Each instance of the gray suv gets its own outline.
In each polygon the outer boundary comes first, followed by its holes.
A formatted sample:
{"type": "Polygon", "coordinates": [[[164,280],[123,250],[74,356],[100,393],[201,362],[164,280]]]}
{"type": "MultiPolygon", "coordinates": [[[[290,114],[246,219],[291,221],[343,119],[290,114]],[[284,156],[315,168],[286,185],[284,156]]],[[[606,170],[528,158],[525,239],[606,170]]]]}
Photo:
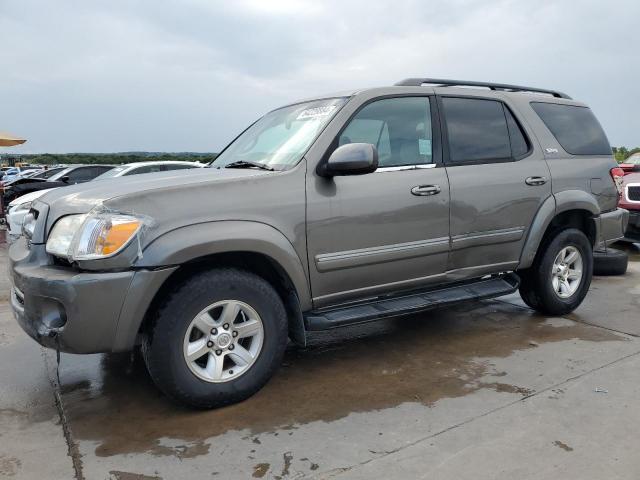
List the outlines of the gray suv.
{"type": "Polygon", "coordinates": [[[134,176],[55,190],[35,201],[23,227],[24,238],[11,246],[12,307],[22,328],[42,345],[71,353],[118,352],[141,348],[152,379],[169,398],[204,409],[243,400],[261,388],[279,367],[288,339],[304,346],[308,333],[519,291],[527,305],[548,315],[563,315],[579,307],[591,283],[593,248],[623,237],[629,213],[617,207],[623,172],[616,168],[606,136],[589,108],[560,92],[510,85],[416,78],[388,87],[354,91],[302,101],[271,111],[240,134],[208,168],[134,176]]]}

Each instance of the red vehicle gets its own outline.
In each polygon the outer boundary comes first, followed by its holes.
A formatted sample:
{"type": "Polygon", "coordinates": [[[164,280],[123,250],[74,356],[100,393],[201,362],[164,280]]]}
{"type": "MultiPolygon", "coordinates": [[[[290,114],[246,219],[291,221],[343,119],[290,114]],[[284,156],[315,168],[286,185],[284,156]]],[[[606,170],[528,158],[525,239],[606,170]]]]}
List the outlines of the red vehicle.
{"type": "Polygon", "coordinates": [[[636,153],[628,158],[622,163],[618,166],[623,169],[625,173],[625,175],[634,172],[640,172],[640,154],[636,153]]]}
{"type": "Polygon", "coordinates": [[[623,190],[619,202],[619,206],[628,210],[630,214],[628,226],[625,235],[625,240],[633,242],[640,242],[640,171],[634,171],[624,176],[623,181],[623,190]]]}

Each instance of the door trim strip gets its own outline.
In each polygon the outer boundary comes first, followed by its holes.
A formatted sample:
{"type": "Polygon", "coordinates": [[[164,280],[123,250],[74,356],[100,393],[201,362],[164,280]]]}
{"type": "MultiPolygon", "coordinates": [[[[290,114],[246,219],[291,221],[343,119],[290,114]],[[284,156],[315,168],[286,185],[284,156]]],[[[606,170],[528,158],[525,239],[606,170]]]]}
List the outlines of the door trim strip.
{"type": "Polygon", "coordinates": [[[316,255],[315,260],[318,271],[324,272],[341,269],[400,260],[441,253],[447,253],[449,249],[449,237],[441,237],[432,239],[396,244],[380,246],[316,255]]]}
{"type": "Polygon", "coordinates": [[[519,227],[509,228],[504,229],[479,232],[473,232],[452,237],[452,250],[458,250],[471,247],[498,244],[512,242],[521,240],[524,234],[525,229],[524,225],[519,227]]]}

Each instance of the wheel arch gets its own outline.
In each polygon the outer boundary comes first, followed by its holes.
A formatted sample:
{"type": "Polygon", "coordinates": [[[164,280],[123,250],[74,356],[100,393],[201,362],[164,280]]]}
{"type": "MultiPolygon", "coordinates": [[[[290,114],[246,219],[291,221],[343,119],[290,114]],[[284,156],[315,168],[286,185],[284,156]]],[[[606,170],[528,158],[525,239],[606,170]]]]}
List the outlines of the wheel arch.
{"type": "Polygon", "coordinates": [[[311,308],[311,295],[304,266],[291,243],[281,232],[270,226],[259,222],[241,221],[224,221],[194,225],[174,230],[153,241],[144,251],[142,259],[135,266],[141,268],[156,268],[164,266],[177,266],[178,268],[169,275],[157,291],[140,326],[139,332],[144,331],[149,321],[149,315],[168,291],[188,276],[203,270],[218,267],[230,267],[250,271],[262,277],[274,286],[282,299],[288,316],[290,338],[297,343],[305,345],[306,341],[302,312],[311,308]]]}
{"type": "Polygon", "coordinates": [[[600,213],[599,205],[594,197],[583,191],[565,191],[549,197],[545,201],[539,209],[531,225],[528,236],[525,242],[518,267],[519,270],[526,269],[532,265],[539,249],[554,231],[560,228],[576,228],[583,231],[593,246],[596,246],[599,235],[599,224],[597,220],[600,213]]]}

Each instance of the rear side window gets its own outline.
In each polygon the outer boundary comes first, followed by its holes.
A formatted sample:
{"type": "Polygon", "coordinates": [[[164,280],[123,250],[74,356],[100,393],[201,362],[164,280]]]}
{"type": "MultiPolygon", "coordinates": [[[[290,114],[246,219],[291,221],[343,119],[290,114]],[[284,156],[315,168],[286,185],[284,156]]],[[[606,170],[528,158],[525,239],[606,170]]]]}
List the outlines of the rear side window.
{"type": "Polygon", "coordinates": [[[520,127],[510,111],[500,102],[486,99],[443,97],[442,101],[449,143],[449,155],[451,163],[480,163],[484,162],[516,159],[521,157],[529,151],[529,144],[520,127]]]}
{"type": "Polygon", "coordinates": [[[611,148],[607,138],[602,128],[590,109],[586,107],[538,102],[531,102],[532,107],[566,152],[575,155],[611,155],[611,148]]]}

